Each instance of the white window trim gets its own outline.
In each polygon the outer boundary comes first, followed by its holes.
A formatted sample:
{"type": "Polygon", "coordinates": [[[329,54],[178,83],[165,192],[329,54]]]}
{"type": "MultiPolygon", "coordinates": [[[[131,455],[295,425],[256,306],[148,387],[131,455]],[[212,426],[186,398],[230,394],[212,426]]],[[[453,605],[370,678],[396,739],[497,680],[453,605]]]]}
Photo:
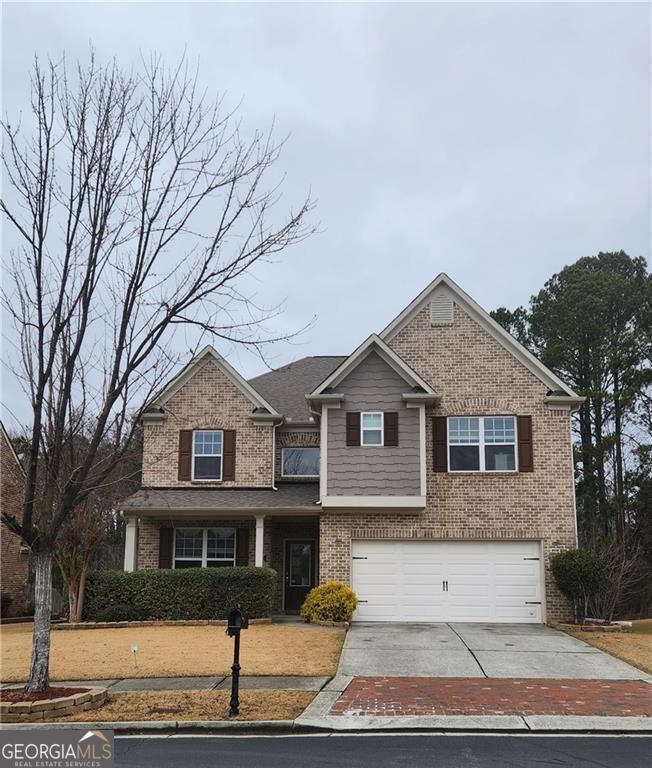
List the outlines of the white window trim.
{"type": "Polygon", "coordinates": [[[447,472],[457,474],[480,474],[480,473],[493,475],[500,474],[513,474],[518,473],[519,469],[518,462],[518,420],[516,416],[512,414],[488,414],[480,416],[473,415],[457,416],[447,416],[447,472]],[[514,421],[514,442],[494,443],[485,444],[484,437],[484,420],[487,418],[512,418],[514,421]],[[477,418],[479,421],[479,443],[450,443],[450,418],[477,418]],[[485,460],[485,446],[493,446],[514,445],[514,459],[515,469],[491,470],[487,470],[485,460]],[[477,446],[479,450],[479,470],[474,470],[465,469],[461,470],[451,469],[451,446],[477,446]]]}
{"type": "Polygon", "coordinates": [[[384,447],[384,412],[380,411],[363,411],[360,415],[360,443],[361,447],[384,447]],[[365,431],[373,432],[378,431],[378,428],[364,428],[364,415],[371,415],[375,416],[380,415],[381,419],[380,431],[381,433],[381,439],[380,443],[368,444],[364,442],[364,435],[365,431]]]}
{"type": "Polygon", "coordinates": [[[195,429],[192,434],[192,450],[191,473],[191,482],[223,482],[223,466],[224,444],[224,430],[218,429],[195,429]],[[222,452],[219,454],[196,454],[201,457],[203,456],[220,457],[220,474],[219,478],[195,478],[195,434],[198,432],[217,432],[221,433],[221,442],[222,452]]]}
{"type": "Polygon", "coordinates": [[[237,554],[237,529],[230,526],[225,526],[219,527],[211,526],[208,528],[197,528],[184,526],[180,526],[179,529],[175,527],[174,529],[172,559],[172,568],[176,569],[176,560],[195,561],[198,563],[198,567],[204,568],[208,567],[207,546],[208,530],[219,530],[223,528],[234,530],[234,545],[233,558],[210,558],[211,562],[218,561],[230,564],[235,567],[237,554]],[[201,557],[182,556],[177,559],[176,552],[176,544],[177,530],[202,530],[202,553],[201,557]]]}
{"type": "Polygon", "coordinates": [[[314,449],[318,450],[320,458],[319,466],[321,467],[321,451],[320,446],[288,446],[281,449],[281,477],[284,478],[319,479],[320,475],[286,474],[284,471],[284,452],[289,449],[291,450],[314,449]]]}

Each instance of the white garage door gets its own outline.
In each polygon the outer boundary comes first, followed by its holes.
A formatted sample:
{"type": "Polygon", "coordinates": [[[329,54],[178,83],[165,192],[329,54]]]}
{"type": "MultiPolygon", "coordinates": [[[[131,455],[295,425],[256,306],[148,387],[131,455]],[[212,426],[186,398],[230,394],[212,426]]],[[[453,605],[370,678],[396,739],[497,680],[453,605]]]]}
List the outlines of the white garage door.
{"type": "Polygon", "coordinates": [[[351,584],[359,599],[359,605],[353,617],[355,621],[400,621],[427,622],[448,621],[471,622],[513,622],[536,623],[542,621],[542,593],[539,543],[534,541],[487,542],[381,541],[353,541],[352,546],[352,569],[351,584]]]}

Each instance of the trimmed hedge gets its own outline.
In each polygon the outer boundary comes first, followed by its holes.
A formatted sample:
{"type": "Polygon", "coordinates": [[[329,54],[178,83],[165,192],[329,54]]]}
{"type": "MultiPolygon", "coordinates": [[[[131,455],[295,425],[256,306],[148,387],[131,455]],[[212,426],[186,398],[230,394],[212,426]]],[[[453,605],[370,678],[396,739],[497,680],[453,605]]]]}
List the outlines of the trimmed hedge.
{"type": "Polygon", "coordinates": [[[270,568],[250,567],[225,567],[221,568],[197,568],[173,570],[145,570],[132,572],[114,571],[94,571],[89,573],[86,584],[83,617],[88,621],[100,621],[108,614],[118,615],[120,608],[129,606],[140,618],[177,620],[208,619],[218,620],[226,619],[229,611],[239,605],[249,613],[250,618],[265,618],[271,616],[277,584],[277,573],[270,568]]]}

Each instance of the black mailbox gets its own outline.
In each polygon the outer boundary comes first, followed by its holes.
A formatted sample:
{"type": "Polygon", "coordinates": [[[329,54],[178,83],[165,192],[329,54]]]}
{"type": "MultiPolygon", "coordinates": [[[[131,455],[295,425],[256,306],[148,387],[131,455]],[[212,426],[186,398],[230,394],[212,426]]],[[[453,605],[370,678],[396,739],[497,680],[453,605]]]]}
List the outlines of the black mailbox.
{"type": "Polygon", "coordinates": [[[239,634],[240,630],[248,629],[248,614],[237,607],[236,609],[230,610],[227,621],[227,634],[232,637],[239,634]]]}
{"type": "Polygon", "coordinates": [[[234,638],[234,661],[232,667],[232,682],[229,715],[234,716],[239,715],[239,682],[240,666],[239,662],[240,642],[240,632],[244,629],[248,629],[248,613],[237,607],[230,611],[228,615],[226,634],[234,638]]]}

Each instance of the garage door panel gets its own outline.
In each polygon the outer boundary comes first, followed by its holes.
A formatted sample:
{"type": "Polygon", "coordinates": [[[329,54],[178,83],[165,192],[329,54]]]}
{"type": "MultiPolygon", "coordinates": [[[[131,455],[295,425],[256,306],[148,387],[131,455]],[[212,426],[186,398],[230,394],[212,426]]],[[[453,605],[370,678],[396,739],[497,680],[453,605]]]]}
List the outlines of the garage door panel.
{"type": "Polygon", "coordinates": [[[388,541],[352,541],[352,563],[351,582],[360,602],[353,618],[358,621],[394,621],[542,622],[541,595],[541,580],[538,542],[503,542],[388,541]]]}

